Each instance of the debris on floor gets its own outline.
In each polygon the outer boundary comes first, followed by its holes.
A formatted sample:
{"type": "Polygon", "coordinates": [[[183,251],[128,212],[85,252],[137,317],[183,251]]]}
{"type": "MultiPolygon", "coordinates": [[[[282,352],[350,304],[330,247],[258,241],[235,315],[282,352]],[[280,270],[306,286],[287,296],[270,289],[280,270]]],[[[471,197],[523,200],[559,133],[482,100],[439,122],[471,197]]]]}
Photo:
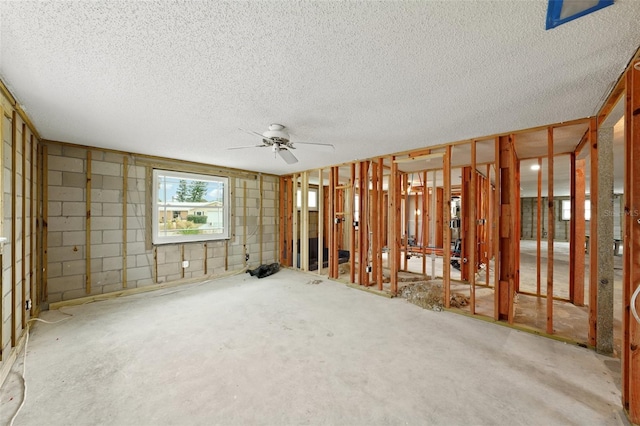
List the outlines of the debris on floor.
{"type": "Polygon", "coordinates": [[[418,281],[402,286],[399,290],[399,296],[405,298],[409,302],[426,309],[430,309],[436,311],[442,311],[444,304],[442,283],[439,281],[418,281]]]}
{"type": "Polygon", "coordinates": [[[271,275],[279,271],[279,267],[280,267],[279,263],[274,263],[270,264],[264,264],[259,266],[259,267],[252,270],[250,268],[245,272],[248,273],[252,276],[256,276],[259,278],[263,278],[271,275]]]}
{"type": "Polygon", "coordinates": [[[450,305],[451,307],[460,308],[466,306],[468,306],[469,302],[469,297],[465,296],[462,294],[458,293],[454,293],[451,297],[450,305]]]}
{"type": "Polygon", "coordinates": [[[319,279],[317,279],[307,282],[307,284],[319,284],[323,281],[319,279]]]}
{"type": "Polygon", "coordinates": [[[350,264],[348,263],[342,263],[344,264],[339,264],[338,269],[339,274],[341,275],[350,273],[350,264]]]}
{"type": "MultiPolygon", "coordinates": [[[[428,281],[418,281],[402,286],[399,290],[399,296],[405,298],[409,302],[426,309],[437,311],[442,311],[444,304],[444,293],[441,281],[433,280],[428,281]]],[[[460,308],[469,305],[469,298],[460,293],[452,293],[450,301],[450,307],[460,308]]]]}

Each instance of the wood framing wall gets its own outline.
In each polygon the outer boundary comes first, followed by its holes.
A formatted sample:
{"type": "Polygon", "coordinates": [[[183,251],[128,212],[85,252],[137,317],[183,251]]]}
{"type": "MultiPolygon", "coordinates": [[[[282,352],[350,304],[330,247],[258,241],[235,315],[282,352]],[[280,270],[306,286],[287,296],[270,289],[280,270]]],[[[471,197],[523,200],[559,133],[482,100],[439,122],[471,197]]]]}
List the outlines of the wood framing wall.
{"type": "Polygon", "coordinates": [[[23,341],[29,320],[39,312],[44,298],[40,282],[37,278],[37,271],[42,269],[41,258],[38,254],[41,240],[36,237],[41,226],[37,216],[41,206],[39,202],[41,191],[39,186],[43,176],[39,168],[38,153],[39,148],[38,135],[23,112],[0,81],[0,153],[1,163],[0,183],[2,190],[0,201],[2,212],[0,230],[0,237],[6,238],[6,242],[0,245],[1,286],[0,303],[0,384],[4,381],[23,341]]]}

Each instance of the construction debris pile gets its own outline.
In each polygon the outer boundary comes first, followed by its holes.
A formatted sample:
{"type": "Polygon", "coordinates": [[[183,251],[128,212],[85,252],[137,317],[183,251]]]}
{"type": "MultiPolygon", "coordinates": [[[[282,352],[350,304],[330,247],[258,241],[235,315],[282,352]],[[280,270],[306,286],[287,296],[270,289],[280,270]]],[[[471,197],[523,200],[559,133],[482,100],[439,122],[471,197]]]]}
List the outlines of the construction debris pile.
{"type": "MultiPolygon", "coordinates": [[[[444,294],[442,282],[437,280],[431,280],[429,281],[422,281],[410,282],[403,286],[399,290],[399,297],[403,297],[409,302],[426,309],[437,311],[442,311],[444,306],[444,294]]],[[[450,307],[460,308],[469,305],[469,298],[459,293],[451,294],[450,307]]]]}
{"type": "Polygon", "coordinates": [[[453,293],[451,296],[450,305],[451,307],[458,308],[464,307],[469,305],[469,297],[462,295],[464,294],[458,293],[453,293]]]}

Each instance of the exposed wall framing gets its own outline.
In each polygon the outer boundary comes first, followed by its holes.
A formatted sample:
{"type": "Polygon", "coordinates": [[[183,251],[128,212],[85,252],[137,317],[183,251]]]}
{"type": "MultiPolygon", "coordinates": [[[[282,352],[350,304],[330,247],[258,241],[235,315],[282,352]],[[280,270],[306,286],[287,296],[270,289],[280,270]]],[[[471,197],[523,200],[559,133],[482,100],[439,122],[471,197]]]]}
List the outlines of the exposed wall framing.
{"type": "Polygon", "coordinates": [[[0,235],[6,239],[0,249],[0,280],[3,284],[0,296],[0,384],[6,378],[17,355],[25,340],[25,332],[30,318],[39,313],[42,292],[41,277],[37,272],[36,262],[41,258],[36,252],[39,239],[36,239],[37,233],[34,227],[37,223],[35,206],[38,202],[36,189],[42,177],[38,168],[37,155],[39,148],[37,133],[27,117],[0,80],[0,157],[2,164],[0,178],[0,187],[3,193],[0,199],[0,235]]]}

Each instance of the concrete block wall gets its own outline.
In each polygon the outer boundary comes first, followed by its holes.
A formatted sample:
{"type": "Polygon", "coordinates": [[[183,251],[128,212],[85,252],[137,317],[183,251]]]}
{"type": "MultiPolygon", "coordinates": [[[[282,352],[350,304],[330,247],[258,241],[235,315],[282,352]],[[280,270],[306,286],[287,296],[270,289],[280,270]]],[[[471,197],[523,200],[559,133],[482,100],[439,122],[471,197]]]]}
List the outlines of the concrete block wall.
{"type": "MultiPolygon", "coordinates": [[[[118,153],[62,144],[48,143],[48,207],[48,292],[49,302],[54,302],[119,291],[125,288],[134,288],[179,281],[210,277],[259,265],[261,250],[263,263],[276,262],[278,234],[277,223],[278,178],[274,176],[262,176],[262,193],[260,189],[260,175],[245,173],[230,178],[232,223],[230,240],[151,245],[151,222],[148,218],[151,214],[151,206],[147,206],[151,185],[150,178],[152,165],[133,154],[118,153]],[[87,293],[86,278],[87,250],[86,246],[87,162],[89,149],[91,153],[90,235],[91,291],[87,293]],[[123,202],[126,202],[126,244],[123,229],[123,202]],[[262,205],[262,248],[259,243],[260,238],[259,219],[262,205]],[[127,160],[127,184],[124,192],[125,156],[127,160]],[[126,275],[124,269],[126,252],[126,275]],[[189,266],[183,267],[185,260],[189,266]]],[[[190,172],[190,165],[179,161],[163,160],[171,169],[190,172]]],[[[207,173],[200,164],[197,173],[207,173]]]]}
{"type": "MultiPolygon", "coordinates": [[[[537,197],[526,197],[521,199],[521,239],[536,239],[537,231],[537,197]]],[[[566,200],[570,197],[554,197],[554,206],[555,228],[554,241],[569,241],[570,233],[570,221],[562,220],[561,212],[562,200],[566,200]]],[[[546,239],[548,227],[547,197],[542,197],[541,207],[542,206],[541,216],[542,228],[542,239],[546,239]]]]}
{"type": "Polygon", "coordinates": [[[254,268],[263,263],[269,263],[276,262],[278,258],[277,244],[279,235],[277,225],[278,213],[277,209],[279,197],[278,189],[279,179],[274,176],[262,176],[262,262],[260,262],[260,210],[261,204],[260,179],[235,179],[233,198],[235,199],[235,226],[234,233],[228,244],[228,252],[229,270],[243,269],[245,255],[249,256],[247,267],[254,268]],[[243,216],[245,210],[245,184],[246,186],[246,221],[243,216]]]}

